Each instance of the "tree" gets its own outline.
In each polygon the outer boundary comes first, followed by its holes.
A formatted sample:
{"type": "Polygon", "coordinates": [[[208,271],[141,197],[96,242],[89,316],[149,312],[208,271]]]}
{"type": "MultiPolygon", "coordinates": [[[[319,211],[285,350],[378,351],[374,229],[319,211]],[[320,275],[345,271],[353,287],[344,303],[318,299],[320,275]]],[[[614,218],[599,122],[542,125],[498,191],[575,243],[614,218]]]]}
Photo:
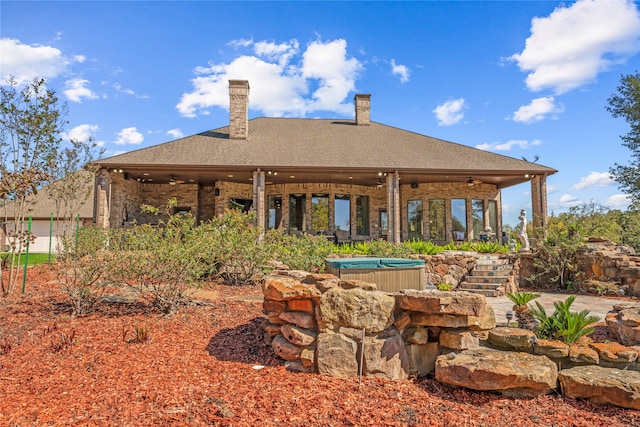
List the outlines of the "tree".
{"type": "Polygon", "coordinates": [[[10,77],[8,87],[0,87],[0,206],[2,213],[2,231],[8,245],[8,274],[6,280],[0,268],[0,285],[3,297],[9,295],[17,281],[20,256],[33,237],[28,231],[24,221],[27,211],[28,197],[37,193],[38,189],[50,182],[61,140],[60,136],[66,114],[66,105],[60,105],[54,90],[47,89],[44,79],[37,79],[18,90],[16,80],[10,77]]]}
{"type": "Polygon", "coordinates": [[[612,177],[619,185],[620,190],[630,195],[634,203],[640,203],[640,73],[636,72],[636,74],[623,76],[621,78],[621,82],[617,89],[617,93],[612,95],[608,100],[609,106],[605,108],[616,118],[621,117],[625,119],[630,126],[630,131],[625,135],[620,136],[624,146],[631,150],[631,159],[629,165],[621,165],[616,163],[610,170],[612,177]]]}
{"type": "Polygon", "coordinates": [[[73,225],[77,215],[82,206],[87,203],[92,189],[96,167],[89,164],[103,155],[103,149],[96,152],[97,146],[92,136],[85,141],[71,140],[69,146],[64,147],[59,150],[55,166],[52,171],[53,181],[48,188],[49,198],[55,202],[57,228],[56,235],[58,242],[69,241],[69,235],[75,232],[73,225]]]}

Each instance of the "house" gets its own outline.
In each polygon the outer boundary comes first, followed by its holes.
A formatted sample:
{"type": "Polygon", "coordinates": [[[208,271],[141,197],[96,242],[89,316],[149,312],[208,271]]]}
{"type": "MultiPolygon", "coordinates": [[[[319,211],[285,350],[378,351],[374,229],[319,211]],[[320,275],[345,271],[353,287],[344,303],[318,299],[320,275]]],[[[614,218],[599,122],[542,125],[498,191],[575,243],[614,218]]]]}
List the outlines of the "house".
{"type": "Polygon", "coordinates": [[[393,242],[411,239],[422,239],[443,242],[451,241],[455,231],[465,239],[477,239],[486,227],[498,232],[502,228],[501,189],[530,181],[534,226],[543,226],[547,223],[546,177],[558,171],[545,166],[461,145],[375,122],[370,119],[371,95],[355,94],[355,116],[353,120],[338,119],[254,118],[249,120],[249,82],[245,80],[229,80],[230,120],[228,125],[177,140],[100,160],[97,165],[94,222],[105,227],[122,227],[132,222],[143,223],[155,222],[157,218],[141,212],[140,205],[164,206],[170,197],[179,201],[173,212],[191,212],[198,221],[205,221],[231,208],[255,211],[258,225],[269,228],[280,227],[291,233],[325,234],[347,241],[383,238],[393,242]]]}
{"type": "MultiPolygon", "coordinates": [[[[32,217],[31,233],[35,236],[35,240],[29,244],[29,251],[33,253],[41,253],[56,252],[58,247],[58,237],[65,226],[76,227],[88,226],[93,224],[93,194],[94,186],[90,171],[80,171],[74,173],[71,178],[63,182],[56,182],[39,190],[35,195],[28,196],[26,200],[25,222],[32,217]],[[58,197],[53,196],[57,184],[67,185],[67,193],[73,192],[73,201],[63,194],[58,197]],[[69,217],[73,219],[69,225],[69,217]]],[[[5,206],[0,208],[0,248],[4,249],[9,243],[7,232],[16,228],[13,202],[5,206]]],[[[29,224],[23,224],[25,231],[29,224]]]]}

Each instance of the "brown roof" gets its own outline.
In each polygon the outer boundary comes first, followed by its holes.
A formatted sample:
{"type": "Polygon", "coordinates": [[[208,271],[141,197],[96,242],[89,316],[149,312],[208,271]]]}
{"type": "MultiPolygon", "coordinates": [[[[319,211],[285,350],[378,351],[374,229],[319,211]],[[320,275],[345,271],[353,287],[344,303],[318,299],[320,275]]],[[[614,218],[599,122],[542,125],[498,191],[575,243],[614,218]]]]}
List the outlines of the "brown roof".
{"type": "Polygon", "coordinates": [[[152,167],[169,166],[179,169],[202,168],[252,168],[273,169],[277,168],[324,169],[365,169],[441,175],[452,174],[474,176],[536,174],[550,175],[558,171],[548,167],[373,122],[368,125],[358,126],[351,120],[272,118],[256,118],[249,121],[248,139],[229,139],[227,126],[169,142],[107,158],[97,162],[104,167],[152,167]]]}

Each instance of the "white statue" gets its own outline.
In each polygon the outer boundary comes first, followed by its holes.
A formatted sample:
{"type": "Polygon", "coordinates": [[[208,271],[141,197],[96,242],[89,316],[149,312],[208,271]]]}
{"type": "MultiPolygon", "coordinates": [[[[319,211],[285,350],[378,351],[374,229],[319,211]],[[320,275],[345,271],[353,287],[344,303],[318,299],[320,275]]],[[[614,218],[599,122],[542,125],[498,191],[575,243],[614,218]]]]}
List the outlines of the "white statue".
{"type": "Polygon", "coordinates": [[[520,251],[530,251],[529,242],[527,232],[527,226],[526,211],[522,208],[519,218],[520,222],[518,226],[518,237],[520,241],[522,246],[520,251]]]}

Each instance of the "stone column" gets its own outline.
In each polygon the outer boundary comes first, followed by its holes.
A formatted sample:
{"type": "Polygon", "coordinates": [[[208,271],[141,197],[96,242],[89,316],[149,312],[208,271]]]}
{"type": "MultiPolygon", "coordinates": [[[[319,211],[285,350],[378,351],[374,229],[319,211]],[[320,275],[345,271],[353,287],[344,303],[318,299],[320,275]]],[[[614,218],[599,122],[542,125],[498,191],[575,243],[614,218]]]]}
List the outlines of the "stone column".
{"type": "Polygon", "coordinates": [[[257,217],[256,220],[258,228],[266,229],[266,214],[267,210],[265,192],[265,172],[259,169],[253,172],[253,204],[255,208],[257,217]]]}
{"type": "Polygon", "coordinates": [[[388,232],[388,241],[395,243],[399,243],[401,240],[401,216],[400,195],[399,174],[397,170],[394,173],[387,176],[387,186],[389,231],[388,232]]]}
{"type": "Polygon", "coordinates": [[[531,181],[532,212],[533,228],[545,227],[548,225],[547,210],[547,198],[546,179],[546,175],[535,175],[531,181]]]}
{"type": "Polygon", "coordinates": [[[100,169],[96,175],[94,185],[94,223],[98,226],[106,228],[110,228],[110,196],[111,184],[109,175],[107,169],[100,169]]]}

